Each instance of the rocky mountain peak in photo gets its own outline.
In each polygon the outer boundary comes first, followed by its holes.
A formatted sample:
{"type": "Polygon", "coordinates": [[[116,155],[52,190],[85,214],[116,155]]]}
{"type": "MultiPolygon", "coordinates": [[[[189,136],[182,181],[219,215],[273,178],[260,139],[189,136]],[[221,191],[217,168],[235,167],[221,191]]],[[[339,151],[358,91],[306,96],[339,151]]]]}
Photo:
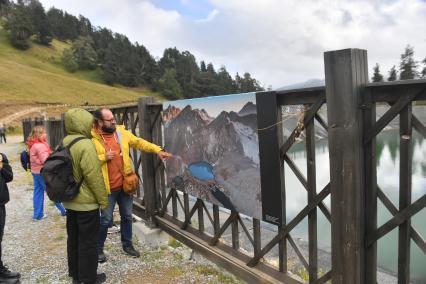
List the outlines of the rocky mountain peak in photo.
{"type": "Polygon", "coordinates": [[[175,118],[181,111],[181,109],[172,105],[169,105],[163,112],[163,121],[166,122],[167,122],[175,118]]]}
{"type": "MultiPolygon", "coordinates": [[[[214,203],[219,202],[212,196],[205,196],[204,191],[200,190],[198,183],[187,183],[190,178],[187,173],[187,168],[191,164],[203,161],[211,165],[215,174],[215,181],[223,187],[230,194],[225,194],[236,209],[251,216],[261,216],[260,197],[259,156],[257,126],[256,105],[252,103],[247,103],[240,110],[227,112],[223,111],[213,119],[205,109],[198,109],[187,106],[182,109],[179,114],[165,125],[164,133],[166,149],[180,158],[167,161],[166,171],[167,175],[167,182],[170,186],[177,177],[181,178],[185,185],[183,190],[214,203]],[[243,191],[245,196],[240,196],[243,191]]],[[[219,205],[227,207],[222,200],[219,205]]]]}
{"type": "Polygon", "coordinates": [[[209,116],[209,115],[205,109],[200,109],[202,110],[196,109],[193,110],[198,113],[202,119],[208,123],[209,123],[214,120],[214,118],[209,116]]]}
{"type": "Polygon", "coordinates": [[[184,164],[205,160],[211,163],[216,163],[223,160],[224,156],[233,157],[237,160],[236,156],[245,156],[252,163],[254,168],[258,167],[259,160],[258,151],[258,145],[257,126],[255,109],[256,105],[250,102],[245,105],[238,113],[222,111],[215,119],[210,122],[211,118],[205,110],[194,109],[188,105],[171,121],[165,127],[165,143],[168,150],[180,155],[184,164]],[[246,114],[241,117],[240,113],[246,114]]]}
{"type": "Polygon", "coordinates": [[[257,113],[257,109],[256,105],[252,102],[247,102],[243,107],[238,113],[238,115],[243,116],[251,114],[255,114],[257,113]]]}

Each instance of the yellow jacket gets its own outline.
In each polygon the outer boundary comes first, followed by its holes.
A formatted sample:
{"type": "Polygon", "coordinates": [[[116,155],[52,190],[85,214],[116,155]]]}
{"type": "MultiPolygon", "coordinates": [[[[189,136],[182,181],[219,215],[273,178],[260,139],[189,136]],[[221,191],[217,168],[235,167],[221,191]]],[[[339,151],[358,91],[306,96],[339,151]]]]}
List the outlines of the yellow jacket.
{"type": "MultiPolygon", "coordinates": [[[[136,149],[141,150],[148,153],[157,153],[162,150],[160,146],[156,145],[134,135],[129,131],[125,129],[124,125],[116,125],[116,131],[121,150],[123,161],[123,170],[126,175],[134,171],[132,161],[130,157],[130,147],[136,149]]],[[[110,187],[108,173],[107,162],[105,159],[105,155],[106,151],[104,147],[104,142],[102,138],[93,128],[91,132],[93,138],[92,139],[96,149],[101,165],[102,172],[107,193],[110,194],[110,187]]]]}

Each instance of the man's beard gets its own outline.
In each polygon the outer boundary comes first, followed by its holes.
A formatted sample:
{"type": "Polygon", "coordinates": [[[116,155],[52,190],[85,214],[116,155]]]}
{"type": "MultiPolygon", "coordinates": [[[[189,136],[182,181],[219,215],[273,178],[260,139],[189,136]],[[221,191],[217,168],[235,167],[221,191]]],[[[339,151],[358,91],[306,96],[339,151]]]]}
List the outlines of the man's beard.
{"type": "Polygon", "coordinates": [[[116,127],[115,125],[110,127],[102,126],[101,128],[103,132],[111,134],[115,132],[116,131],[116,127]]]}

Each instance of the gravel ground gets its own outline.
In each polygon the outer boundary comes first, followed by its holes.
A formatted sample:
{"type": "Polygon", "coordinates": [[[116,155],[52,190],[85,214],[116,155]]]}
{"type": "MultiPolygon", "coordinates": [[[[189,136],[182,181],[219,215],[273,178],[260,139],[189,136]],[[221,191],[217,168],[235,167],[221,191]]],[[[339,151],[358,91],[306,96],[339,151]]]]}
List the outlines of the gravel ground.
{"type": "MultiPolygon", "coordinates": [[[[8,144],[0,144],[0,151],[6,154],[11,162],[14,172],[14,181],[9,184],[9,188],[11,200],[6,206],[7,214],[5,232],[2,244],[3,252],[2,259],[10,269],[21,273],[21,283],[73,283],[68,276],[66,256],[66,241],[65,218],[60,216],[53,203],[45,197],[45,212],[49,217],[40,221],[32,221],[32,176],[21,168],[19,160],[19,154],[24,147],[21,136],[8,137],[8,144]]],[[[167,245],[157,248],[144,246],[135,239],[134,245],[141,253],[141,257],[137,259],[129,257],[122,252],[119,232],[108,235],[105,247],[105,252],[108,257],[108,261],[98,266],[98,272],[105,272],[107,276],[107,283],[128,283],[132,284],[143,283],[244,283],[242,281],[198,255],[195,262],[191,257],[191,250],[173,239],[167,245]]],[[[378,275],[378,283],[397,283],[396,278],[379,270],[378,275]]],[[[325,263],[320,267],[328,267],[327,260],[322,258],[320,252],[320,258],[325,263]]],[[[304,248],[304,243],[298,243],[299,247],[304,248]]],[[[292,259],[296,260],[296,255],[292,259]]]]}
{"type": "MultiPolygon", "coordinates": [[[[11,200],[6,206],[7,215],[4,239],[2,244],[3,252],[3,260],[10,269],[21,273],[21,283],[73,283],[68,276],[66,256],[66,242],[65,217],[61,217],[52,202],[45,198],[45,211],[47,218],[37,221],[32,221],[32,179],[31,174],[24,171],[20,166],[18,154],[24,147],[20,142],[21,137],[8,137],[8,144],[0,144],[0,152],[4,152],[11,161],[15,176],[9,187],[11,200]]],[[[107,276],[107,283],[243,283],[238,279],[204,259],[197,258],[197,261],[190,259],[191,251],[178,242],[172,240],[169,244],[158,248],[148,247],[141,244],[135,239],[135,247],[141,251],[141,258],[130,258],[121,251],[120,233],[110,233],[106,242],[105,251],[108,257],[108,261],[98,266],[98,272],[105,272],[107,276]]]]}

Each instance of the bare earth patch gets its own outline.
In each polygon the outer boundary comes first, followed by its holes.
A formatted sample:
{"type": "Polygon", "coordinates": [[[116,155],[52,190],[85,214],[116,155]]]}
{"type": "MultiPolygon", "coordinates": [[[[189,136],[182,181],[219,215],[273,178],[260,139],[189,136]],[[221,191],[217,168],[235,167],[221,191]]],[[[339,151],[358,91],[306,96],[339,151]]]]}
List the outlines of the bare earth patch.
{"type": "Polygon", "coordinates": [[[61,114],[67,110],[70,106],[62,105],[48,105],[44,104],[22,105],[16,105],[0,104],[0,121],[8,126],[21,126],[22,119],[26,118],[41,117],[45,116],[47,118],[53,117],[60,118],[61,114]]]}

